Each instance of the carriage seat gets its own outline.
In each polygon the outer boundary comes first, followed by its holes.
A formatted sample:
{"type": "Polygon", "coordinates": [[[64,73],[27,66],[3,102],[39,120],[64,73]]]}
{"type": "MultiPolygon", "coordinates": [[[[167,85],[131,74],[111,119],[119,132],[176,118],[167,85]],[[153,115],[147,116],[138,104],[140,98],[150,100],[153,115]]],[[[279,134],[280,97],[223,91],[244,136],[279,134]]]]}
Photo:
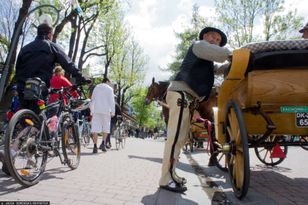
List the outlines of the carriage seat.
{"type": "Polygon", "coordinates": [[[245,75],[249,72],[255,70],[266,70],[279,69],[292,68],[292,69],[308,67],[308,40],[289,40],[287,41],[275,41],[255,43],[249,44],[243,47],[249,49],[251,53],[248,66],[245,75]]]}
{"type": "Polygon", "coordinates": [[[243,73],[245,78],[233,89],[233,97],[238,100],[243,108],[248,107],[255,106],[262,102],[262,106],[267,106],[269,109],[278,108],[283,105],[305,105],[308,100],[308,86],[306,77],[308,73],[308,40],[294,40],[292,41],[277,41],[249,44],[243,47],[250,50],[250,55],[247,67],[243,73]]]}

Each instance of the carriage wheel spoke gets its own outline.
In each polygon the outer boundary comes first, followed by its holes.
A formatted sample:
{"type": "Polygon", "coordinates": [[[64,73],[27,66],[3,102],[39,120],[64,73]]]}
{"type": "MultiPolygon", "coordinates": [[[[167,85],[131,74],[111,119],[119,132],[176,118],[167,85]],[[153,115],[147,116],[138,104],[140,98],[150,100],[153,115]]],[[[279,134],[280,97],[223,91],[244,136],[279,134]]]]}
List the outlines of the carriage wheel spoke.
{"type": "Polygon", "coordinates": [[[267,149],[263,148],[257,151],[260,153],[266,150],[267,152],[267,149]]]}
{"type": "Polygon", "coordinates": [[[265,160],[268,154],[269,150],[266,150],[266,152],[264,156],[263,161],[267,161],[265,160]]]}
{"type": "Polygon", "coordinates": [[[244,169],[244,160],[243,153],[241,152],[236,152],[235,161],[235,166],[236,174],[235,178],[236,182],[236,186],[239,190],[242,187],[243,183],[244,171],[243,173],[244,169]]]}

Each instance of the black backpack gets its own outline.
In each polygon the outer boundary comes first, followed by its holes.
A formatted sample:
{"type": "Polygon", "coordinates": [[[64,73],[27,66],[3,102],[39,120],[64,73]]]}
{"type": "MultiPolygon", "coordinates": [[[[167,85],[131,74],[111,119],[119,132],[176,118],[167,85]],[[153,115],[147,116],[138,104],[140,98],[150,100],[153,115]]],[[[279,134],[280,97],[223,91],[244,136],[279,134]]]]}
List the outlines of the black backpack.
{"type": "Polygon", "coordinates": [[[44,81],[43,81],[38,77],[33,77],[35,78],[30,78],[26,80],[25,84],[24,93],[24,99],[27,100],[37,100],[42,99],[42,95],[48,91],[47,87],[44,81]]]}

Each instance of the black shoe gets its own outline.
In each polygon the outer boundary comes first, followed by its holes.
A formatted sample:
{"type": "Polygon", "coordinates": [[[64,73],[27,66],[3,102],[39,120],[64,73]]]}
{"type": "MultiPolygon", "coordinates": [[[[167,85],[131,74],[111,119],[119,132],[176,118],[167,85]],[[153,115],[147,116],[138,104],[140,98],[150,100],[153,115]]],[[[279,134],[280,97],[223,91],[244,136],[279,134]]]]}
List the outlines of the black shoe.
{"type": "Polygon", "coordinates": [[[185,193],[183,192],[187,191],[187,187],[183,185],[176,183],[172,181],[172,183],[171,181],[168,185],[162,186],[159,187],[162,189],[164,189],[172,192],[181,193],[185,193]]]}
{"type": "Polygon", "coordinates": [[[101,147],[100,145],[100,149],[104,152],[106,152],[107,151],[105,146],[104,143],[101,147]]]}
{"type": "Polygon", "coordinates": [[[217,162],[215,157],[212,156],[214,155],[212,155],[209,160],[208,164],[209,168],[211,166],[215,166],[217,162]]]}
{"type": "Polygon", "coordinates": [[[108,149],[112,148],[111,147],[111,144],[107,144],[106,147],[108,149]]]}
{"type": "Polygon", "coordinates": [[[98,152],[97,149],[96,143],[93,148],[93,153],[97,153],[98,152]]]}
{"type": "Polygon", "coordinates": [[[184,185],[188,182],[187,181],[184,177],[181,177],[181,184],[184,185]]]}
{"type": "Polygon", "coordinates": [[[8,168],[4,162],[3,161],[2,170],[6,175],[10,176],[10,172],[9,172],[8,168]]]}
{"type": "Polygon", "coordinates": [[[102,142],[99,147],[99,149],[103,149],[102,148],[104,145],[104,143],[102,142]]]}

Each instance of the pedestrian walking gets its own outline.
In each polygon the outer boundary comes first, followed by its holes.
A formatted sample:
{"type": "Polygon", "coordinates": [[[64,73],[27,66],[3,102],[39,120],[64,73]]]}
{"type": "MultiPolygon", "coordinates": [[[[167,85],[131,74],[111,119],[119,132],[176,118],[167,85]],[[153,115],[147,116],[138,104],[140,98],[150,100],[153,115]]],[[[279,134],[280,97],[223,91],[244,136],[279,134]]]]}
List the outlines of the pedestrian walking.
{"type": "Polygon", "coordinates": [[[107,151],[105,146],[106,144],[106,140],[107,136],[110,132],[110,127],[111,117],[115,115],[115,105],[113,88],[111,86],[111,82],[108,78],[104,78],[103,81],[94,88],[91,99],[91,104],[90,106],[92,114],[91,131],[93,134],[93,143],[94,141],[93,153],[97,153],[97,149],[98,133],[102,133],[103,138],[102,140],[102,144],[103,144],[101,148],[103,152],[107,151]]]}

